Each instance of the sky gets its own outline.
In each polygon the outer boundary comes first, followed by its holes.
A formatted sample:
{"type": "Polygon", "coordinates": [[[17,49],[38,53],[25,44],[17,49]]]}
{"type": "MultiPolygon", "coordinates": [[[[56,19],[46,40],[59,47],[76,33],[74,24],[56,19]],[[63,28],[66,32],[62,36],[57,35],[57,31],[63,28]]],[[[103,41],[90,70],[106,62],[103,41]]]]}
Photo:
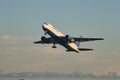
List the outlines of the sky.
{"type": "Polygon", "coordinates": [[[0,0],[0,70],[6,72],[21,72],[25,71],[30,72],[63,72],[67,73],[70,72],[79,71],[85,73],[91,72],[96,73],[102,73],[113,72],[115,71],[120,72],[120,62],[119,64],[120,58],[119,60],[120,54],[120,47],[119,43],[120,39],[119,33],[120,27],[120,9],[120,1],[118,0],[49,0],[51,1],[45,0],[0,0]],[[52,49],[52,44],[48,45],[36,45],[31,42],[33,42],[39,40],[44,34],[43,29],[42,31],[41,25],[46,22],[47,22],[53,25],[54,26],[64,34],[67,35],[79,37],[79,36],[88,37],[93,37],[102,38],[106,39],[102,41],[98,41],[82,43],[80,47],[93,48],[94,50],[95,51],[85,52],[80,52],[78,55],[74,52],[65,52],[65,48],[60,46],[61,45],[57,45],[58,49],[52,49]]]}

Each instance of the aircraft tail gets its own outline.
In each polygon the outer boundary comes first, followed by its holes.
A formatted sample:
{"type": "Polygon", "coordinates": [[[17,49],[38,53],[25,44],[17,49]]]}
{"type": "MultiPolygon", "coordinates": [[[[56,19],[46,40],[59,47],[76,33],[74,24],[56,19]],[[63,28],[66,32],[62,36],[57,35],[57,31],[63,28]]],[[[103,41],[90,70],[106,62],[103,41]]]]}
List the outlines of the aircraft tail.
{"type": "MultiPolygon", "coordinates": [[[[77,48],[81,51],[92,51],[94,49],[85,48],[77,48]]],[[[78,47],[80,46],[80,42],[76,41],[75,43],[77,46],[78,47]]]]}
{"type": "MultiPolygon", "coordinates": [[[[77,46],[78,48],[80,46],[80,42],[79,41],[75,41],[75,43],[77,46]]],[[[79,37],[82,38],[82,36],[79,37]]]]}
{"type": "Polygon", "coordinates": [[[77,46],[78,48],[80,46],[80,42],[76,41],[75,43],[77,46]]]}

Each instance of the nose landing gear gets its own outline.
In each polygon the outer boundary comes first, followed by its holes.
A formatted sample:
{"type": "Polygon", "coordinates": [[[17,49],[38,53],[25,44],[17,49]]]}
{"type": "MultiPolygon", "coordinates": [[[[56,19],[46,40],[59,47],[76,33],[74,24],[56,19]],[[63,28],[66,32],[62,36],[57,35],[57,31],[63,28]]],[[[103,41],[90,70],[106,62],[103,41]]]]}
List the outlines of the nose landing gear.
{"type": "Polygon", "coordinates": [[[47,35],[47,33],[44,33],[44,35],[47,35]]]}

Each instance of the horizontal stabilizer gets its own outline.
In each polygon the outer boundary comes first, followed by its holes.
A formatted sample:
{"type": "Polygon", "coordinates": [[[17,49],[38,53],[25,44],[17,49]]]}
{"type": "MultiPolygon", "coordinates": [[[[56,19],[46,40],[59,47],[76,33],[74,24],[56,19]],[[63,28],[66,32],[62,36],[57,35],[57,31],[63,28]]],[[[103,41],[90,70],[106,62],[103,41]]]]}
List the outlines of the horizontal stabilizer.
{"type": "Polygon", "coordinates": [[[94,49],[82,48],[77,48],[81,51],[90,51],[94,49]]]}

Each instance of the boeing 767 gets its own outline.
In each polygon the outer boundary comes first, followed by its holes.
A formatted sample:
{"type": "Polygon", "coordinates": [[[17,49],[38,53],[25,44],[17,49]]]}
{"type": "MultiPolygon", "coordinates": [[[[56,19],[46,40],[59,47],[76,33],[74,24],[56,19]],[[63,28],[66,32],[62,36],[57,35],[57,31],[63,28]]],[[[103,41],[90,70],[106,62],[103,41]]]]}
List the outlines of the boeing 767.
{"type": "Polygon", "coordinates": [[[81,51],[90,51],[94,49],[84,48],[79,48],[80,42],[92,41],[99,40],[105,40],[102,38],[90,38],[76,37],[70,37],[72,36],[62,34],[62,33],[55,28],[55,27],[48,23],[44,23],[42,26],[43,29],[45,33],[44,35],[48,34],[50,37],[46,38],[48,37],[42,36],[40,41],[36,41],[33,43],[38,44],[48,44],[53,43],[52,49],[53,48],[57,48],[55,44],[59,44],[63,46],[68,50],[65,51],[74,51],[78,53],[81,51]]]}

